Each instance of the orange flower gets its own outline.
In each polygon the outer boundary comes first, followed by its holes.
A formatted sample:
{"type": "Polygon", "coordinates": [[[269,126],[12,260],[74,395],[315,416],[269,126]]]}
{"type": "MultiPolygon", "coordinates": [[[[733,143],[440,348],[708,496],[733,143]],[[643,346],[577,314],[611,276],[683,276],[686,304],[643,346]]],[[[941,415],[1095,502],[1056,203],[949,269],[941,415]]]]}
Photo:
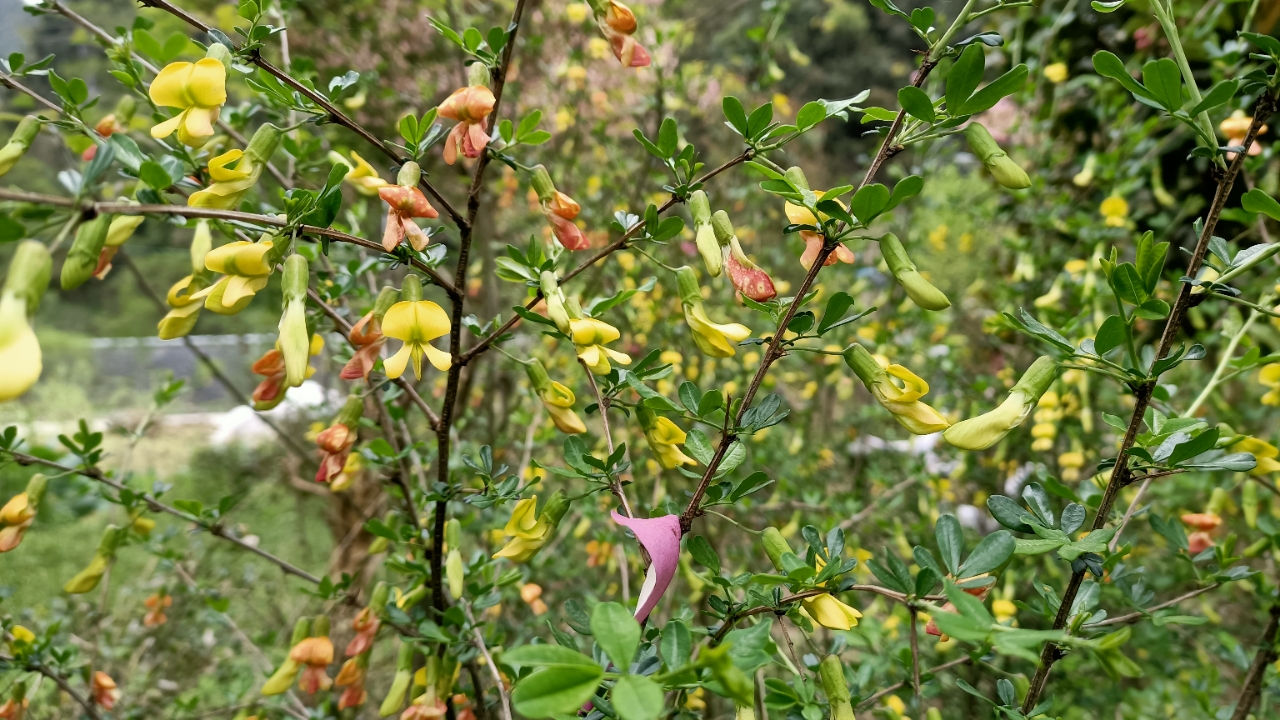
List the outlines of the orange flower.
{"type": "Polygon", "coordinates": [[[1210,532],[1220,526],[1222,522],[1221,517],[1215,513],[1188,513],[1181,516],[1181,521],[1185,524],[1199,531],[1210,532]]]}
{"type": "MultiPolygon", "coordinates": [[[[96,134],[103,138],[108,138],[115,133],[124,130],[113,112],[104,117],[93,127],[96,134]]],[[[98,146],[96,142],[83,151],[81,155],[82,160],[87,161],[93,160],[96,155],[98,146]]],[[[4,716],[0,715],[0,719],[4,716]]]]}
{"type": "Polygon", "coordinates": [[[1194,556],[1215,545],[1215,541],[1209,533],[1202,531],[1197,531],[1188,536],[1188,552],[1194,556]]]}
{"type": "Polygon", "coordinates": [[[299,675],[299,688],[312,695],[319,690],[328,690],[333,682],[326,673],[326,667],[334,660],[334,649],[330,638],[321,636],[306,638],[292,648],[289,658],[295,662],[306,666],[299,675]]]}
{"type": "Polygon", "coordinates": [[[407,187],[396,185],[388,185],[379,189],[378,194],[389,206],[388,215],[382,243],[385,250],[390,252],[407,237],[412,247],[418,251],[424,250],[429,241],[429,236],[414,222],[413,218],[438,218],[438,212],[417,187],[407,187]]]}
{"type": "MultiPolygon", "coordinates": [[[[1253,122],[1254,118],[1246,115],[1243,110],[1236,110],[1232,115],[1220,123],[1219,128],[1226,137],[1226,146],[1242,146],[1253,122]]],[[[1249,156],[1259,155],[1262,151],[1261,145],[1255,141],[1249,148],[1247,152],[1249,156]]],[[[1268,128],[1263,124],[1259,129],[1258,136],[1265,134],[1268,128]]],[[[1228,153],[1228,159],[1234,158],[1237,153],[1228,153]]]]}
{"type": "Polygon", "coordinates": [[[366,379],[380,356],[382,348],[386,340],[382,333],[380,320],[375,316],[375,312],[371,310],[362,317],[351,330],[349,337],[350,343],[358,349],[341,371],[340,378],[345,380],[366,379]]]}
{"type": "Polygon", "coordinates": [[[29,700],[25,698],[23,700],[17,701],[10,699],[0,706],[0,720],[23,720],[29,705],[29,700]]]}
{"type": "Polygon", "coordinates": [[[102,706],[106,711],[111,711],[121,696],[121,692],[117,687],[116,682],[106,673],[99,671],[95,671],[92,677],[92,698],[95,703],[102,706]]]}
{"type": "Polygon", "coordinates": [[[352,626],[356,633],[354,637],[345,649],[345,655],[351,657],[361,654],[369,650],[372,646],[380,625],[379,619],[373,615],[371,608],[367,607],[359,612],[352,622],[352,626]]]}
{"type": "Polygon", "coordinates": [[[321,454],[320,466],[315,477],[316,482],[327,483],[343,471],[348,456],[357,439],[357,434],[352,428],[340,423],[334,423],[316,436],[316,443],[320,450],[321,454]]]}
{"type": "Polygon", "coordinates": [[[150,608],[144,617],[143,622],[144,626],[153,627],[161,625],[167,622],[167,617],[164,610],[172,605],[172,596],[155,593],[148,597],[144,602],[145,607],[150,608]]]}
{"type": "Polygon", "coordinates": [[[548,201],[541,202],[544,214],[551,225],[553,233],[559,243],[568,250],[575,251],[589,248],[589,242],[582,230],[573,222],[580,212],[580,205],[569,196],[557,190],[553,194],[548,201]]]}
{"type": "Polygon", "coordinates": [[[286,388],[285,383],[286,375],[283,355],[280,350],[274,348],[269,350],[250,367],[252,372],[265,378],[255,389],[252,394],[255,409],[265,410],[273,408],[283,400],[286,388]]]}
{"type": "Polygon", "coordinates": [[[345,662],[334,681],[334,686],[346,687],[339,699],[338,706],[339,710],[362,705],[367,701],[368,695],[365,689],[365,684],[367,669],[361,666],[357,658],[353,657],[345,662]]]}
{"type": "Polygon", "coordinates": [[[478,158],[490,140],[485,127],[485,119],[492,111],[496,103],[496,99],[491,90],[483,85],[474,85],[469,87],[460,88],[452,94],[439,106],[438,115],[443,118],[459,121],[446,139],[443,156],[446,163],[452,165],[456,160],[460,148],[466,158],[478,158]]]}
{"type": "Polygon", "coordinates": [[[615,0],[609,0],[604,13],[597,16],[597,23],[608,42],[613,53],[624,67],[641,67],[650,65],[651,59],[648,53],[632,37],[638,26],[636,19],[632,11],[624,4],[615,0]]]}

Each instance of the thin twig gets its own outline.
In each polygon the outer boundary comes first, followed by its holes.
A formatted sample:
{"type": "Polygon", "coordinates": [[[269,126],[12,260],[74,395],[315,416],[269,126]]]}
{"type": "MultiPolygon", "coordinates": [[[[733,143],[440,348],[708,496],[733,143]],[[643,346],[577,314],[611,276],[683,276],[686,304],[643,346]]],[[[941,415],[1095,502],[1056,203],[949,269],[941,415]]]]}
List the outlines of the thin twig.
{"type": "Polygon", "coordinates": [[[1129,624],[1150,617],[1155,611],[1174,606],[1185,600],[1192,598],[1216,589],[1221,583],[1216,582],[1209,585],[1184,594],[1172,599],[1144,609],[1141,611],[1111,618],[1095,623],[1090,623],[1086,627],[1093,628],[1121,624],[1129,624]]]}
{"type": "Polygon", "coordinates": [[[1276,644],[1277,635],[1280,630],[1280,604],[1273,604],[1270,609],[1270,618],[1262,637],[1260,646],[1242,684],[1241,692],[1231,720],[1246,720],[1250,715],[1253,706],[1257,701],[1262,691],[1267,668],[1278,659],[1276,644]]]}
{"type": "Polygon", "coordinates": [[[0,453],[9,455],[19,464],[24,466],[39,465],[57,470],[63,473],[73,473],[109,486],[120,492],[127,490],[139,498],[153,511],[166,513],[198,526],[215,536],[226,540],[275,564],[284,572],[298,577],[317,585],[321,582],[320,578],[300,569],[286,561],[254,546],[229,533],[222,525],[208,523],[194,516],[158,501],[149,493],[140,493],[110,478],[96,467],[87,467],[74,468],[55,462],[16,451],[4,449],[0,453]]]}
{"type": "MultiPolygon", "coordinates": [[[[601,394],[597,383],[591,370],[582,359],[578,357],[578,362],[583,368],[596,401],[610,455],[614,452],[615,447],[611,432],[607,415],[608,407],[601,394]]],[[[610,474],[609,478],[611,491],[619,500],[627,517],[634,517],[623,487],[621,479],[610,474]]]]}
{"type": "Polygon", "coordinates": [[[882,503],[896,496],[918,482],[918,478],[913,477],[900,482],[886,490],[873,500],[868,506],[846,520],[841,522],[838,527],[847,530],[864,520],[877,510],[882,503]]]}
{"type": "MultiPolygon", "coordinates": [[[[474,642],[477,648],[481,653],[494,679],[496,689],[500,698],[500,706],[502,710],[504,720],[512,720],[510,702],[503,683],[502,677],[484,640],[481,632],[476,622],[469,602],[464,600],[460,603],[467,619],[471,625],[474,642]]],[[[483,699],[477,687],[477,703],[482,705],[483,699]]]]}
{"type": "MultiPolygon", "coordinates": [[[[879,699],[900,689],[909,683],[906,681],[901,681],[880,690],[863,700],[859,702],[855,709],[861,710],[872,705],[879,699]]],[[[934,674],[951,668],[960,665],[968,664],[972,662],[971,657],[965,656],[925,670],[924,672],[928,674],[934,674]]]]}
{"type": "MultiPolygon", "coordinates": [[[[92,702],[88,700],[72,688],[64,677],[39,662],[30,662],[25,665],[25,669],[38,673],[50,679],[56,684],[84,709],[87,715],[94,720],[102,720],[102,717],[92,702]]],[[[0,662],[16,664],[15,658],[0,653],[0,662]]]]}

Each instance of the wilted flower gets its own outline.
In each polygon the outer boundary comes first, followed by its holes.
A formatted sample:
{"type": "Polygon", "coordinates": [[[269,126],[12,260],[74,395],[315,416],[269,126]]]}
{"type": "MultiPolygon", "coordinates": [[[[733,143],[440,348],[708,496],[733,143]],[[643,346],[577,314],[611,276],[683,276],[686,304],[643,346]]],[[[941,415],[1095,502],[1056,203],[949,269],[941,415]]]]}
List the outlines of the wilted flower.
{"type": "Polygon", "coordinates": [[[365,688],[365,684],[367,673],[367,659],[364,655],[357,657],[351,657],[345,661],[333,682],[335,686],[345,688],[338,700],[338,711],[363,705],[368,700],[368,694],[365,688]]]}
{"type": "Polygon", "coordinates": [[[1028,417],[1056,378],[1058,370],[1056,361],[1051,356],[1042,356],[1032,364],[999,407],[980,416],[964,420],[946,429],[942,436],[948,443],[966,450],[984,450],[996,444],[1028,417]]]}
{"type": "Polygon", "coordinates": [[[42,371],[42,352],[36,336],[30,325],[30,318],[34,315],[51,277],[52,260],[48,249],[39,241],[29,240],[19,244],[10,261],[7,277],[0,293],[0,402],[16,398],[26,392],[38,379],[42,371]]]}
{"type": "Polygon", "coordinates": [[[100,671],[95,671],[92,676],[91,694],[93,702],[108,711],[112,710],[122,694],[114,680],[107,673],[100,671]]]}
{"type": "MultiPolygon", "coordinates": [[[[800,259],[801,264],[805,270],[810,270],[823,248],[824,240],[820,233],[808,230],[801,230],[800,235],[806,246],[800,259]]],[[[825,215],[821,216],[821,220],[805,207],[787,202],[784,207],[785,214],[792,224],[801,225],[821,226],[821,221],[828,219],[825,215]]],[[[823,265],[828,266],[838,261],[848,264],[854,263],[856,259],[855,254],[842,243],[838,243],[832,253],[828,255],[823,265]]],[[[820,200],[825,191],[813,191],[820,200]]]]}
{"type": "Polygon", "coordinates": [[[550,379],[542,363],[537,358],[527,361],[525,368],[532,388],[550,415],[553,422],[560,431],[569,434],[578,434],[586,432],[585,424],[572,408],[577,400],[572,390],[560,383],[550,379]]]}
{"type": "Polygon", "coordinates": [[[26,532],[33,524],[37,516],[40,504],[47,486],[47,478],[42,474],[35,474],[28,482],[25,491],[10,498],[0,510],[0,553],[8,552],[16,548],[21,542],[26,532]]]}
{"type": "Polygon", "coordinates": [[[512,539],[497,553],[492,556],[496,558],[507,558],[516,563],[527,562],[551,539],[560,521],[569,508],[569,502],[562,491],[556,491],[547,501],[541,511],[537,511],[537,495],[518,501],[504,529],[504,534],[512,539]]]}
{"type": "Polygon", "coordinates": [[[407,238],[414,249],[420,251],[426,248],[431,238],[414,222],[414,218],[437,218],[438,213],[419,188],[396,185],[388,185],[379,189],[378,194],[389,206],[388,215],[382,241],[383,248],[389,252],[407,238]]]}
{"type": "Polygon", "coordinates": [[[666,469],[672,469],[684,464],[695,464],[694,460],[683,453],[679,446],[685,442],[687,435],[670,419],[656,414],[653,410],[641,404],[636,407],[637,417],[649,447],[657,457],[659,465],[666,469]]]}
{"type": "Polygon", "coordinates": [[[529,605],[535,616],[540,616],[548,612],[549,608],[541,598],[543,590],[541,586],[534,583],[526,583],[520,587],[520,595],[522,600],[529,605]]]}
{"type": "Polygon", "coordinates": [[[320,465],[315,478],[316,482],[326,483],[332,480],[345,469],[348,457],[358,437],[358,424],[363,411],[364,400],[358,396],[350,395],[330,426],[318,434],[315,441],[320,451],[320,465]]]}
{"type": "Polygon", "coordinates": [[[372,197],[379,194],[379,189],[389,185],[390,183],[382,179],[376,169],[362,157],[354,151],[348,151],[352,162],[349,162],[336,152],[331,152],[329,158],[333,163],[346,165],[352,169],[344,176],[344,180],[352,185],[359,194],[372,197]]]}
{"type": "Polygon", "coordinates": [[[898,423],[914,434],[923,435],[944,430],[950,425],[935,409],[920,400],[929,390],[928,383],[903,366],[895,364],[881,363],[859,344],[854,344],[844,352],[845,363],[857,374],[864,385],[881,405],[891,412],[898,423]],[[894,383],[895,378],[903,383],[903,388],[894,383]]]}
{"type": "Polygon", "coordinates": [[[638,26],[635,16],[626,5],[616,0],[606,0],[597,7],[603,8],[603,12],[598,11],[596,17],[597,23],[609,44],[614,55],[624,67],[640,67],[647,66],[652,62],[649,54],[632,37],[638,26]]]}
{"type": "Polygon", "coordinates": [[[533,168],[532,185],[537,194],[545,216],[552,228],[553,234],[558,242],[567,249],[573,251],[587,249],[590,244],[584,233],[574,222],[580,211],[580,205],[570,197],[556,189],[544,165],[538,165],[533,168]]]}
{"type": "Polygon", "coordinates": [[[26,697],[20,699],[12,698],[6,700],[4,704],[0,704],[0,720],[23,720],[29,708],[30,702],[26,697]]]}
{"type": "Polygon", "coordinates": [[[143,622],[144,626],[153,627],[161,625],[166,623],[168,619],[164,610],[171,606],[173,602],[172,596],[166,594],[154,593],[145,599],[144,605],[149,611],[144,615],[143,622]]]}
{"type": "MultiPolygon", "coordinates": [[[[253,406],[255,410],[263,411],[272,409],[281,403],[289,386],[283,353],[277,348],[271,348],[250,367],[253,373],[264,377],[252,394],[253,406]]],[[[311,336],[309,355],[313,357],[319,355],[323,348],[324,343],[322,335],[316,334],[311,336]]],[[[311,377],[317,370],[309,365],[303,379],[311,377]]]]}
{"type": "Polygon", "coordinates": [[[348,380],[367,379],[374,366],[381,355],[381,351],[386,339],[382,331],[382,321],[387,311],[399,298],[399,291],[391,287],[384,287],[380,292],[375,302],[374,308],[364,315],[351,329],[348,339],[357,350],[341,371],[340,378],[348,380]]]}
{"type": "Polygon", "coordinates": [[[728,245],[728,250],[724,258],[725,269],[735,289],[747,297],[758,302],[763,302],[777,296],[777,292],[770,275],[751,260],[743,250],[726,211],[720,210],[712,215],[711,226],[720,245],[728,245]]]}
{"type": "Polygon", "coordinates": [[[320,690],[328,690],[332,685],[332,680],[327,676],[326,668],[334,660],[334,650],[331,640],[327,637],[329,624],[327,616],[318,616],[313,625],[313,636],[303,640],[292,648],[288,657],[300,665],[299,688],[310,695],[320,690]]]}
{"type": "MultiPolygon", "coordinates": [[[[172,118],[153,127],[150,134],[157,139],[165,138],[177,131],[179,143],[194,147],[202,146],[214,133],[213,124],[218,118],[221,106],[228,100],[225,88],[226,69],[221,60],[207,56],[195,63],[185,62],[172,63],[163,68],[149,87],[149,96],[156,105],[180,109],[180,113],[172,118]]],[[[225,47],[216,45],[209,48],[218,47],[225,51],[225,47]]]]}
{"type": "Polygon", "coordinates": [[[447,164],[454,165],[459,149],[466,158],[478,158],[490,140],[485,127],[485,119],[492,111],[497,101],[491,90],[483,85],[473,85],[469,87],[460,88],[448,97],[439,107],[438,116],[458,122],[446,139],[444,149],[444,159],[447,164]]]}
{"type": "Polygon", "coordinates": [[[617,362],[623,365],[630,365],[632,361],[630,355],[607,348],[606,344],[615,341],[620,337],[620,332],[614,327],[596,318],[584,318],[570,320],[570,336],[577,349],[577,355],[593,374],[601,375],[608,374],[612,368],[610,361],[617,362]]]}
{"type": "Polygon", "coordinates": [[[669,586],[679,566],[680,544],[682,533],[679,515],[667,515],[649,518],[626,517],[614,510],[611,514],[614,521],[632,531],[640,544],[652,559],[636,604],[635,618],[643,623],[669,586]]]}
{"type": "Polygon", "coordinates": [[[685,266],[677,269],[677,280],[685,319],[696,345],[703,353],[712,357],[730,357],[736,354],[736,344],[751,336],[751,330],[744,325],[737,323],[716,324],[710,320],[703,305],[703,300],[697,278],[692,268],[685,266]]]}

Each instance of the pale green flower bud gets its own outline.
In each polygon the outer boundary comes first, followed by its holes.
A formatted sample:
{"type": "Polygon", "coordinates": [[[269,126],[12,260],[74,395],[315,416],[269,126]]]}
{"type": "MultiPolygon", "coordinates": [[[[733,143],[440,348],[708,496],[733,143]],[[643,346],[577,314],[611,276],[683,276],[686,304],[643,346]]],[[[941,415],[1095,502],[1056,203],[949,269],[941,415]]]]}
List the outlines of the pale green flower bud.
{"type": "Polygon", "coordinates": [[[215,59],[222,63],[227,71],[231,71],[234,58],[233,54],[226,46],[219,43],[213,43],[207,49],[205,57],[215,59]]]}
{"type": "Polygon", "coordinates": [[[709,276],[717,277],[723,272],[724,258],[724,252],[718,240],[711,224],[697,225],[696,236],[696,246],[709,276]]]}
{"type": "Polygon", "coordinates": [[[820,662],[819,673],[821,682],[829,703],[831,712],[831,720],[856,720],[851,703],[851,697],[844,676],[842,666],[839,659],[836,655],[829,655],[820,662]]]}
{"type": "Polygon", "coordinates": [[[399,712],[403,705],[405,696],[411,682],[413,673],[412,664],[414,652],[414,646],[410,643],[402,641],[400,646],[396,672],[392,684],[379,709],[379,715],[384,718],[399,712]]]}
{"type": "Polygon", "coordinates": [[[549,271],[543,271],[540,275],[540,287],[546,303],[548,315],[560,331],[567,334],[571,333],[570,321],[571,317],[563,292],[559,287],[555,274],[549,271]]]}
{"type": "Polygon", "coordinates": [[[287,386],[299,387],[306,378],[310,354],[310,336],[306,324],[305,306],[309,281],[309,269],[307,259],[299,254],[293,254],[285,261],[282,279],[283,312],[279,325],[279,345],[284,360],[287,386]]]}
{"type": "Polygon", "coordinates": [[[532,168],[532,173],[531,184],[541,202],[548,202],[552,200],[556,192],[556,188],[547,170],[544,165],[539,164],[532,168]]]}
{"type": "Polygon", "coordinates": [[[1000,406],[982,415],[959,422],[944,431],[943,437],[951,445],[968,450],[982,450],[992,447],[1029,417],[1040,399],[1056,378],[1058,369],[1056,361],[1048,356],[1042,356],[1031,365],[1000,406]]]}
{"type": "Polygon", "coordinates": [[[81,594],[90,592],[97,587],[114,557],[119,544],[125,533],[122,528],[115,525],[109,525],[104,531],[94,556],[89,565],[64,585],[64,591],[70,594],[81,594]]]}
{"type": "Polygon", "coordinates": [[[704,225],[711,223],[711,212],[707,195],[704,191],[698,190],[691,194],[688,201],[693,221],[695,225],[704,225]]]}
{"type": "Polygon", "coordinates": [[[415,187],[419,183],[421,176],[421,169],[418,163],[410,161],[404,164],[400,169],[397,178],[397,184],[403,187],[415,187]]]}
{"type": "Polygon", "coordinates": [[[38,117],[29,115],[23,118],[6,144],[0,148],[0,176],[6,175],[26,153],[42,128],[42,123],[38,117]]]}
{"type": "Polygon", "coordinates": [[[713,228],[717,239],[722,245],[730,243],[736,236],[735,230],[727,213],[723,210],[719,210],[712,215],[711,224],[713,228]]]}
{"type": "Polygon", "coordinates": [[[981,124],[974,122],[965,127],[964,133],[973,152],[980,159],[1000,185],[1012,189],[1023,189],[1031,186],[1029,175],[1001,149],[988,130],[981,124]]]}
{"type": "Polygon", "coordinates": [[[809,191],[810,187],[804,172],[801,168],[794,166],[785,171],[784,175],[789,182],[795,187],[809,191]]]}
{"type": "Polygon", "coordinates": [[[775,569],[781,572],[786,571],[782,562],[783,556],[794,551],[778,529],[774,527],[767,527],[762,534],[762,543],[769,558],[775,569]]]}
{"type": "Polygon", "coordinates": [[[410,273],[404,279],[400,292],[400,300],[406,302],[416,302],[422,300],[422,287],[421,282],[417,275],[410,273]]]}
{"type": "Polygon", "coordinates": [[[25,311],[28,317],[34,316],[43,295],[50,281],[52,269],[52,257],[44,244],[34,240],[27,240],[19,244],[11,259],[4,286],[4,294],[11,294],[23,300],[25,304],[25,311]]]}
{"type": "Polygon", "coordinates": [[[62,290],[70,290],[78,287],[92,277],[96,268],[105,243],[111,220],[110,216],[99,215],[90,220],[81,224],[77,230],[75,238],[62,267],[60,277],[62,290]]]}
{"type": "Polygon", "coordinates": [[[891,232],[879,240],[882,255],[891,273],[915,304],[927,310],[940,311],[950,306],[949,299],[919,273],[914,263],[907,254],[902,242],[891,232]]]}

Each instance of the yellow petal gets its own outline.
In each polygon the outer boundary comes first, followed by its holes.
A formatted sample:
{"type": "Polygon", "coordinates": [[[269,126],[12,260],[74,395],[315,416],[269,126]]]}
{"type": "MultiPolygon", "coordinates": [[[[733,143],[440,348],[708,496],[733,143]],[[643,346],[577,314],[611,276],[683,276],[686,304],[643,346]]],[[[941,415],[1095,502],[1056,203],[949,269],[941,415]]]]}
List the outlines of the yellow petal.
{"type": "Polygon", "coordinates": [[[23,303],[7,297],[0,303],[0,324],[12,324],[11,328],[0,329],[0,333],[6,336],[4,344],[0,346],[0,402],[18,397],[27,391],[38,379],[42,370],[42,356],[38,340],[26,320],[23,303]]]}
{"type": "Polygon", "coordinates": [[[244,156],[243,150],[233,149],[209,160],[208,167],[210,176],[214,181],[223,182],[245,178],[250,174],[247,170],[241,170],[230,167],[244,156]]]}
{"type": "Polygon", "coordinates": [[[904,366],[892,364],[885,369],[888,374],[903,381],[906,386],[896,400],[906,402],[917,400],[929,392],[929,384],[904,366]]]}
{"type": "Polygon", "coordinates": [[[183,119],[178,131],[178,140],[188,146],[198,147],[214,134],[213,125],[219,114],[218,108],[191,107],[182,114],[183,119]]]}
{"type": "Polygon", "coordinates": [[[191,70],[186,89],[192,104],[204,107],[211,107],[224,104],[228,100],[225,88],[226,72],[225,66],[219,60],[212,58],[203,58],[197,62],[191,70]]]}
{"type": "Polygon", "coordinates": [[[170,119],[152,127],[151,132],[152,137],[158,139],[166,138],[174,132],[184,120],[183,114],[179,114],[170,119]]]}
{"type": "Polygon", "coordinates": [[[395,379],[402,376],[407,366],[411,352],[411,343],[405,343],[402,348],[389,358],[384,361],[384,368],[388,378],[395,379]]]}
{"type": "Polygon", "coordinates": [[[446,352],[442,351],[427,343],[421,345],[425,353],[428,360],[437,370],[446,371],[450,369],[452,361],[450,354],[446,352]]]}
{"type": "MultiPolygon", "coordinates": [[[[186,62],[174,62],[162,69],[149,87],[149,96],[153,102],[162,107],[183,108],[187,107],[191,104],[185,90],[189,78],[193,69],[192,63],[186,62]]],[[[162,138],[173,131],[171,129],[163,135],[156,135],[162,138]]]]}
{"type": "Polygon", "coordinates": [[[382,322],[382,329],[385,336],[406,341],[425,342],[450,333],[451,324],[448,316],[438,304],[428,301],[402,301],[395,304],[387,311],[382,322]]]}

